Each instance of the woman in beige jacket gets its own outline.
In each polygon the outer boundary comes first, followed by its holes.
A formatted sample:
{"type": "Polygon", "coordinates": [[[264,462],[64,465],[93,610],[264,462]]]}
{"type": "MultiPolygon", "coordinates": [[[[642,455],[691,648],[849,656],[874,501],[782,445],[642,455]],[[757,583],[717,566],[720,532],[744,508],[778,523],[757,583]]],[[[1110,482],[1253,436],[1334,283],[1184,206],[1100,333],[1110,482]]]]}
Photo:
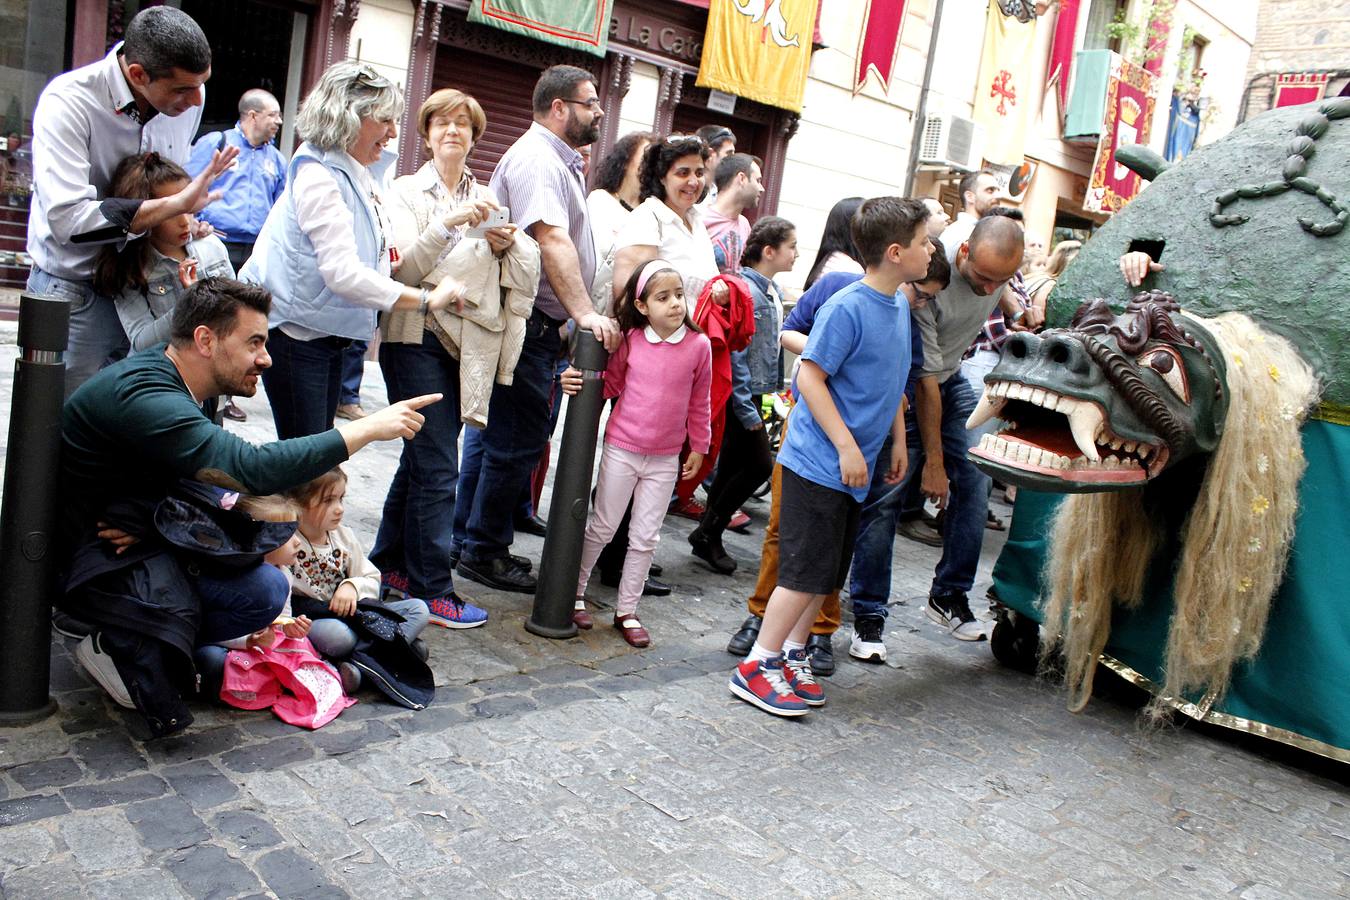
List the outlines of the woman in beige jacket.
{"type": "MultiPolygon", "coordinates": [[[[385,502],[381,523],[371,555],[386,588],[427,601],[433,623],[452,628],[474,627],[487,621],[482,611],[463,601],[453,590],[450,541],[455,507],[461,404],[460,347],[450,338],[444,317],[423,310],[382,316],[379,359],[390,400],[432,392],[444,393],[444,400],[424,408],[425,424],[417,439],[405,442],[398,467],[385,502]]],[[[402,258],[395,278],[408,285],[425,286],[434,274],[450,274],[443,265],[460,243],[483,245],[483,240],[466,239],[466,231],[483,221],[498,205],[486,187],[479,184],[464,162],[486,127],[486,118],[478,101],[456,89],[434,91],[418,113],[418,129],[433,158],[417,172],[395,180],[390,212],[392,239],[402,258]]],[[[484,238],[492,256],[502,256],[519,240],[512,227],[489,229],[484,238]]],[[[458,310],[473,300],[466,284],[460,284],[458,310]]]]}

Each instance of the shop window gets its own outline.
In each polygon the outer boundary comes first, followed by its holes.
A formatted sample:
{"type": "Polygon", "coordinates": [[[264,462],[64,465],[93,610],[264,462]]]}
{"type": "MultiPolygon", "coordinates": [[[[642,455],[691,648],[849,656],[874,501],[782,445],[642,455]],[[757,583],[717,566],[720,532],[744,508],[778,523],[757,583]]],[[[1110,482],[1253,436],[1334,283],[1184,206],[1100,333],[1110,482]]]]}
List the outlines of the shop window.
{"type": "Polygon", "coordinates": [[[66,4],[47,0],[8,0],[0,6],[0,285],[21,286],[26,280],[30,261],[25,252],[29,202],[32,188],[31,138],[33,113],[39,96],[48,81],[66,69],[66,52],[69,11],[66,4]]]}

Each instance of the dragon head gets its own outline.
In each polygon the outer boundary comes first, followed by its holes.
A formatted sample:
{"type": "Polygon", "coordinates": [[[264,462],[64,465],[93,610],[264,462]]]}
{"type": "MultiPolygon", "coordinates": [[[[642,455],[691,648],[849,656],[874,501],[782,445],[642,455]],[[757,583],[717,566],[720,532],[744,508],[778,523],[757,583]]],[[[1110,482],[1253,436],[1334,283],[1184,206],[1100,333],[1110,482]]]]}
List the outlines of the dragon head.
{"type": "Polygon", "coordinates": [[[1212,452],[1221,437],[1227,409],[1223,355],[1208,332],[1197,321],[1183,317],[1179,306],[1169,293],[1156,291],[1137,294],[1118,317],[1101,298],[1080,305],[1068,328],[1050,330],[1038,335],[1016,332],[1005,344],[1000,362],[986,377],[985,390],[967,425],[973,429],[995,416],[1005,423],[999,433],[986,435],[969,454],[978,467],[1002,481],[1036,490],[1077,493],[1140,487],[1188,457],[1212,452]]]}

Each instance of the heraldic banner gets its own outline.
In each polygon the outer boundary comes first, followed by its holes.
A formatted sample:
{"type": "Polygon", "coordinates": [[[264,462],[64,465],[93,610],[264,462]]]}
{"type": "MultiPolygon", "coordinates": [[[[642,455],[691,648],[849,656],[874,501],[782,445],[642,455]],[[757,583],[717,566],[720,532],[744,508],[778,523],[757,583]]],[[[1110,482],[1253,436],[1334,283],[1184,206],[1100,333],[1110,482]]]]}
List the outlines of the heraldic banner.
{"type": "Polygon", "coordinates": [[[1022,163],[1028,119],[1035,100],[1031,77],[1036,19],[1024,23],[1003,14],[995,0],[990,0],[982,55],[976,87],[973,117],[986,131],[984,156],[989,162],[1016,166],[1022,163]]]}
{"type": "Polygon", "coordinates": [[[888,91],[893,66],[897,53],[904,14],[904,0],[866,0],[854,75],[853,94],[857,95],[862,89],[869,72],[875,72],[883,92],[888,91]]]}
{"type": "Polygon", "coordinates": [[[810,59],[813,29],[819,0],[711,0],[701,62],[695,84],[800,113],[810,59]]]}
{"type": "Polygon", "coordinates": [[[1154,111],[1153,76],[1143,68],[1113,55],[1113,66],[1108,78],[1104,122],[1084,203],[1084,209],[1101,213],[1115,213],[1124,207],[1142,188],[1142,178],[1116,161],[1115,156],[1118,147],[1135,143],[1147,145],[1154,111]]]}
{"type": "Polygon", "coordinates": [[[468,21],[489,25],[546,42],[580,50],[602,57],[606,55],[612,0],[470,0],[468,21]]]}

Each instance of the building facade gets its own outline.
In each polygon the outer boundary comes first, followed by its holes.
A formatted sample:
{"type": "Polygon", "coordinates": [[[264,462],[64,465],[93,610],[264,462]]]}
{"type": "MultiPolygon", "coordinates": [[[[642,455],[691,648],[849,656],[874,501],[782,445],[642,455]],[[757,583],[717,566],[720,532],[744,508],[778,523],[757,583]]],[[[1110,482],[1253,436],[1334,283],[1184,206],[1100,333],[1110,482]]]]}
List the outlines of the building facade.
{"type": "MultiPolygon", "coordinates": [[[[755,214],[779,213],[797,224],[801,259],[783,283],[799,288],[813,259],[828,210],[840,198],[906,192],[940,198],[954,214],[959,177],[982,163],[976,147],[957,160],[925,155],[928,125],[971,120],[989,0],[907,0],[889,86],[870,76],[855,90],[856,58],[867,5],[849,0],[821,0],[810,71],[801,114],[738,98],[730,112],[709,109],[709,94],[695,85],[710,0],[613,0],[608,51],[602,58],[467,21],[468,0],[173,0],[202,24],[218,61],[208,88],[203,130],[233,125],[237,98],[245,89],[261,85],[278,96],[286,120],[279,143],[288,152],[295,144],[293,124],[303,94],[328,64],[347,57],[367,61],[404,87],[408,102],[399,140],[400,172],[415,171],[425,153],[415,128],[417,107],[434,89],[452,85],[475,95],[487,113],[488,129],[468,163],[485,180],[506,148],[530,125],[530,92],[541,68],[564,61],[594,71],[608,116],[604,133],[591,155],[598,160],[619,135],[630,131],[687,132],[709,122],[727,125],[738,135],[738,148],[763,158],[767,191],[755,214]]],[[[1172,91],[1187,91],[1205,110],[1197,141],[1203,144],[1227,132],[1242,114],[1251,47],[1257,32],[1259,0],[1079,0],[1073,50],[1139,54],[1137,34],[1157,18],[1167,18],[1166,38],[1152,46],[1155,100],[1150,146],[1163,149],[1172,91]]],[[[1083,210],[1084,196],[1096,152],[1095,134],[1065,140],[1059,94],[1045,83],[1058,3],[1036,22],[1023,176],[1006,201],[1023,207],[1030,233],[1042,241],[1087,234],[1105,217],[1083,210]]],[[[38,92],[51,76],[104,55],[143,3],[136,0],[70,0],[63,4],[29,0],[22,25],[8,29],[0,76],[10,97],[9,128],[26,141],[38,92]]],[[[0,281],[23,282],[22,237],[28,213],[21,183],[0,194],[0,281]]],[[[1324,13],[1327,52],[1345,46],[1350,18],[1324,13]]],[[[1264,0],[1262,24],[1273,6],[1289,17],[1298,14],[1299,0],[1264,0]]],[[[1299,38],[1265,25],[1274,47],[1299,38]]],[[[1077,66],[1064,76],[1072,89],[1077,66]]]]}

